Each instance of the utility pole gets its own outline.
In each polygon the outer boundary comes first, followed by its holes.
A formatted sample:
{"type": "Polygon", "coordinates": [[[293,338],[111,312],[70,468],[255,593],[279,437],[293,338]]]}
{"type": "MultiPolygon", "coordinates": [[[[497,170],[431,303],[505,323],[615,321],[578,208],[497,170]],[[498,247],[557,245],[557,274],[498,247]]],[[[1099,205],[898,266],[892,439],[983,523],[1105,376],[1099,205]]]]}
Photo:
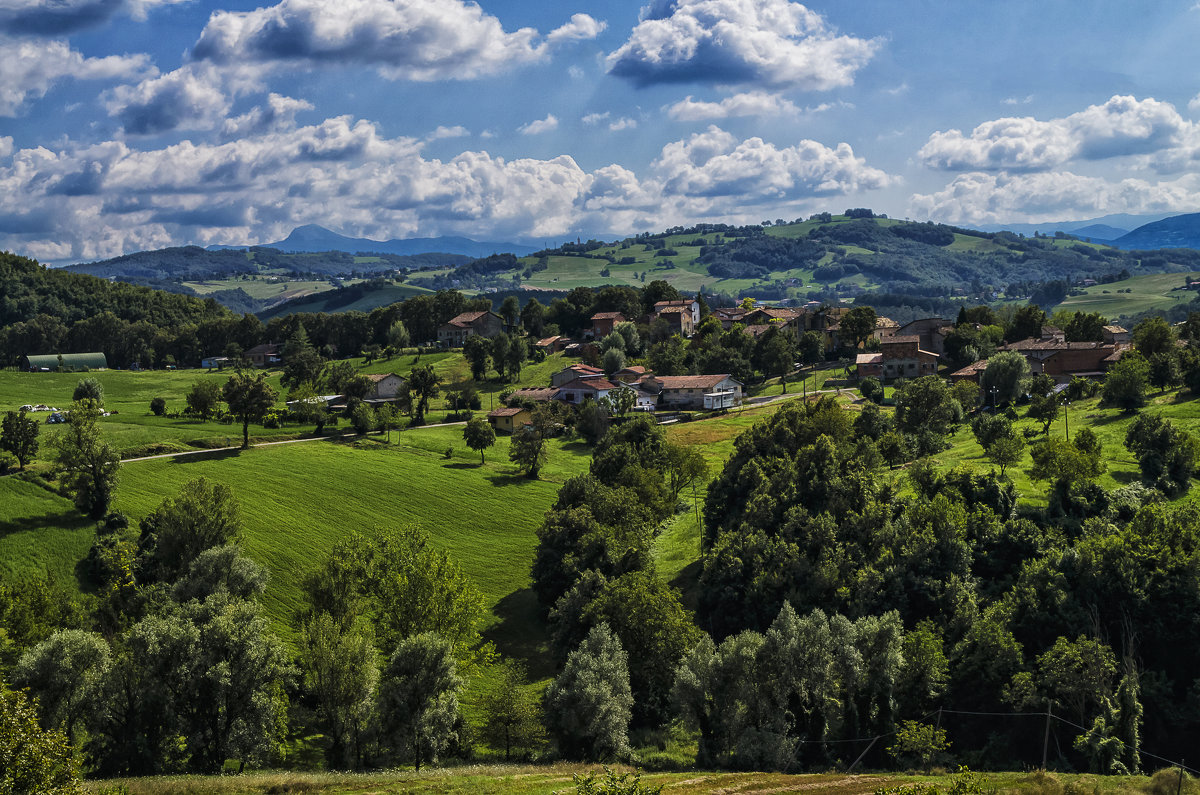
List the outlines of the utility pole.
{"type": "Polygon", "coordinates": [[[1048,700],[1047,705],[1047,717],[1044,736],[1042,770],[1047,770],[1048,746],[1048,742],[1050,730],[1050,724],[1052,716],[1052,702],[1048,700]]]}
{"type": "Polygon", "coordinates": [[[1069,429],[1069,411],[1070,401],[1064,401],[1064,419],[1065,423],[1066,439],[1069,443],[1070,440],[1069,429]]]}

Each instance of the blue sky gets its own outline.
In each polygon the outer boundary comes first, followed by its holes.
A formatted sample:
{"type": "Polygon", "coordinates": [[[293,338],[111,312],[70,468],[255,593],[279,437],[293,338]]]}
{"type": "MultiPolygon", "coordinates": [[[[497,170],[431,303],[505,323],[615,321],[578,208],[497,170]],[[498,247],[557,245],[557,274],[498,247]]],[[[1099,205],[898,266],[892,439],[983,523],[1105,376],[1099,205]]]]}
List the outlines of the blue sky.
{"type": "Polygon", "coordinates": [[[895,216],[972,225],[1200,211],[1200,5],[1194,0],[1140,4],[1127,2],[864,0],[802,4],[785,0],[482,0],[0,0],[0,247],[58,264],[171,245],[270,242],[307,222],[374,239],[446,235],[543,244],[581,236],[616,236],[702,221],[754,222],[862,206],[895,216]]]}

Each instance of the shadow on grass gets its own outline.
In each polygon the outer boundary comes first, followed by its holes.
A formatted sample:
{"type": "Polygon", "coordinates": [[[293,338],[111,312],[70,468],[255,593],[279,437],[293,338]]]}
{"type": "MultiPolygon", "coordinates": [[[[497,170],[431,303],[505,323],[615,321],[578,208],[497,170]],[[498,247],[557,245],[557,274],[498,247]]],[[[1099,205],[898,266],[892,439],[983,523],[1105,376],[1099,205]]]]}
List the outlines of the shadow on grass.
{"type": "Polygon", "coordinates": [[[175,456],[169,460],[174,464],[184,464],[205,461],[221,460],[238,457],[241,453],[243,448],[234,448],[232,449],[221,449],[206,451],[202,451],[175,456]]]}
{"type": "Polygon", "coordinates": [[[547,653],[548,637],[541,608],[532,589],[526,588],[510,593],[498,602],[492,612],[501,620],[483,633],[484,640],[494,643],[498,652],[505,657],[516,657],[526,662],[530,680],[536,681],[553,676],[555,671],[552,655],[547,653]]]}
{"type": "Polygon", "coordinates": [[[699,581],[703,566],[701,561],[695,560],[679,571],[669,584],[680,591],[682,601],[685,607],[694,612],[698,607],[699,587],[699,581]]]}
{"type": "Polygon", "coordinates": [[[1140,473],[1136,471],[1111,471],[1110,474],[1113,479],[1123,485],[1129,485],[1135,482],[1140,482],[1141,478],[1140,473]]]}
{"type": "Polygon", "coordinates": [[[457,462],[453,463],[449,463],[443,464],[443,468],[458,470],[468,470],[481,468],[481,464],[477,462],[473,463],[457,462]]]}
{"type": "Polygon", "coordinates": [[[0,521],[0,538],[18,532],[40,531],[65,528],[71,530],[76,530],[91,526],[93,522],[72,509],[4,521],[0,521]]]}
{"type": "Polygon", "coordinates": [[[522,471],[508,474],[496,474],[487,476],[493,486],[500,487],[510,486],[532,481],[522,471]]]}

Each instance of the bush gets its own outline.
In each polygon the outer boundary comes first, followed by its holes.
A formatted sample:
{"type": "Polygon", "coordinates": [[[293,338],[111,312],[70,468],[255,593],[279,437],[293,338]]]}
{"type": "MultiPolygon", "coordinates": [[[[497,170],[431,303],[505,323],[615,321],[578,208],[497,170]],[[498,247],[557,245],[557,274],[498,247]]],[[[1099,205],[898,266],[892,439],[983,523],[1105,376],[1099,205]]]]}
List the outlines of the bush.
{"type": "Polygon", "coordinates": [[[164,398],[160,397],[154,397],[150,404],[150,411],[156,416],[163,416],[166,412],[166,402],[164,398]]]}
{"type": "Polygon", "coordinates": [[[884,389],[878,379],[871,377],[863,379],[859,386],[859,390],[863,397],[872,402],[877,403],[881,403],[884,395],[884,389]]]}
{"type": "Polygon", "coordinates": [[[93,377],[87,377],[79,381],[74,390],[72,400],[77,401],[87,399],[94,400],[98,405],[103,403],[103,388],[99,381],[93,377]]]}

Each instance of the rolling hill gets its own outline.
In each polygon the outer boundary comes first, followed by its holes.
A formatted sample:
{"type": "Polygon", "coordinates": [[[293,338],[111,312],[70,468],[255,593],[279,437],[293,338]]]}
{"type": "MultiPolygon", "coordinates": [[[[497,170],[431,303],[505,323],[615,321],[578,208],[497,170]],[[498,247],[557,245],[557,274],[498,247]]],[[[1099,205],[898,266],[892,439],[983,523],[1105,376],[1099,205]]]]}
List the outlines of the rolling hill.
{"type": "MultiPolygon", "coordinates": [[[[432,253],[452,254],[475,258],[501,252],[508,252],[521,255],[532,253],[536,247],[508,242],[476,241],[468,238],[452,236],[447,237],[394,239],[382,241],[344,236],[314,223],[295,228],[285,240],[258,246],[294,253],[316,253],[334,251],[353,253],[371,253],[410,256],[432,253]]],[[[208,250],[247,250],[255,246],[210,246],[208,250]]]]}
{"type": "Polygon", "coordinates": [[[1172,217],[1144,225],[1114,240],[1111,244],[1124,250],[1142,250],[1188,248],[1200,248],[1200,213],[1192,213],[1172,217]]]}

